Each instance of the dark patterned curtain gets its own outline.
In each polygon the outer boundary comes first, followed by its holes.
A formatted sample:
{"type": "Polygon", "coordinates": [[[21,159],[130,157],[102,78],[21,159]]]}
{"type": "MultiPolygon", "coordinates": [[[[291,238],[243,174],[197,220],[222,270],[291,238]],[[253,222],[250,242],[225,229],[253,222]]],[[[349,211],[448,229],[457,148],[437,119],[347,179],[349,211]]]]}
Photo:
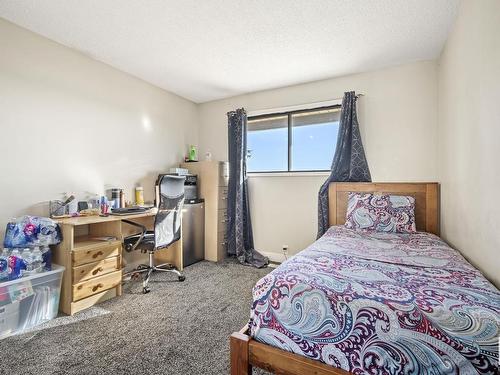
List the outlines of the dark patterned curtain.
{"type": "Polygon", "coordinates": [[[234,111],[228,112],[228,146],[229,168],[228,201],[227,209],[228,219],[227,229],[228,243],[228,254],[236,256],[241,264],[252,265],[259,268],[266,266],[269,262],[268,258],[263,256],[254,249],[253,236],[248,197],[248,189],[246,167],[247,143],[247,116],[244,108],[234,111]]]}
{"type": "Polygon", "coordinates": [[[360,134],[356,108],[356,102],[357,98],[354,91],[344,93],[342,104],[336,150],[334,156],[331,169],[331,174],[321,187],[318,194],[318,229],[317,238],[321,237],[329,227],[328,218],[329,201],[328,196],[328,190],[330,182],[371,182],[371,177],[360,134]]]}

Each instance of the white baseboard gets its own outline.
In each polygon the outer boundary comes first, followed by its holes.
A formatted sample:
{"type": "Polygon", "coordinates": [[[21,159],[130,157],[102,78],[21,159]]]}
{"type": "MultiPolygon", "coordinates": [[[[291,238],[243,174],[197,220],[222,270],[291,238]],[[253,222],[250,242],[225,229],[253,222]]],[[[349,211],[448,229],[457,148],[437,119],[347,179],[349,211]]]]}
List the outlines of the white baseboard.
{"type": "Polygon", "coordinates": [[[285,257],[283,253],[271,252],[267,252],[259,251],[261,254],[269,258],[270,261],[276,263],[282,263],[284,260],[285,262],[285,257]]]}

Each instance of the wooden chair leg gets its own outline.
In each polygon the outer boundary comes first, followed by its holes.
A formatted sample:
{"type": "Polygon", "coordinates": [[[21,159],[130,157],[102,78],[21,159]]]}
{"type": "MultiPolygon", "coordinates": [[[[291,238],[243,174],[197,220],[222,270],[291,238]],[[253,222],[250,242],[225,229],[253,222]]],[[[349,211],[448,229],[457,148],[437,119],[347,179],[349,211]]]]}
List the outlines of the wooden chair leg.
{"type": "Polygon", "coordinates": [[[234,332],[230,338],[230,347],[231,369],[231,375],[252,375],[252,367],[249,362],[249,345],[250,337],[240,332],[234,332]]]}

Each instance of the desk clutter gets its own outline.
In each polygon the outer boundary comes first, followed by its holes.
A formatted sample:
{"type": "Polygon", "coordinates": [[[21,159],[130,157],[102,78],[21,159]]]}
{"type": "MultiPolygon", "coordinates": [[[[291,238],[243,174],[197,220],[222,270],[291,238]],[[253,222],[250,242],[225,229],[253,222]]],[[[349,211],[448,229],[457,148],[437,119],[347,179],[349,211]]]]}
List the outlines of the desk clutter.
{"type": "Polygon", "coordinates": [[[52,264],[52,254],[49,245],[58,244],[61,240],[61,234],[58,224],[51,219],[31,216],[24,216],[19,219],[13,220],[7,224],[3,248],[0,255],[0,339],[10,335],[23,332],[57,316],[63,271],[64,267],[52,264]]]}
{"type": "Polygon", "coordinates": [[[144,200],[144,190],[142,186],[138,186],[134,188],[135,194],[135,205],[130,201],[126,201],[124,189],[118,188],[108,189],[107,194],[100,196],[94,193],[91,197],[84,200],[78,200],[74,194],[67,194],[65,200],[53,200],[49,201],[49,216],[54,219],[58,219],[71,217],[108,215],[117,213],[122,215],[125,210],[145,210],[153,207],[153,204],[146,204],[144,200]]]}
{"type": "Polygon", "coordinates": [[[167,174],[160,174],[155,185],[155,204],[144,203],[144,190],[140,185],[134,189],[135,206],[125,200],[124,190],[116,188],[109,189],[106,195],[91,194],[82,200],[76,194],[70,193],[60,200],[51,201],[49,205],[50,218],[27,216],[12,220],[7,224],[3,246],[0,250],[0,339],[14,334],[23,332],[57,316],[58,310],[71,315],[96,304],[121,295],[123,282],[129,268],[134,267],[131,274],[143,274],[143,290],[148,291],[149,270],[175,273],[180,281],[184,281],[183,267],[205,259],[216,261],[222,259],[225,253],[225,234],[227,187],[228,172],[226,163],[206,161],[186,163],[167,174]],[[130,253],[136,248],[149,253],[149,264],[136,266],[137,256],[130,253]],[[124,252],[123,241],[136,238],[131,248],[124,252]]]}

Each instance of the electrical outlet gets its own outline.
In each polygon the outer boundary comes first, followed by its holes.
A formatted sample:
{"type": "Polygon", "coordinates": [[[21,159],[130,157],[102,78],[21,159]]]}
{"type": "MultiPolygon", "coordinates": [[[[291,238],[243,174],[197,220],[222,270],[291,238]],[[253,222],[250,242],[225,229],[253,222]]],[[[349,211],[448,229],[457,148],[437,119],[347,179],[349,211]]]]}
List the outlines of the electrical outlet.
{"type": "Polygon", "coordinates": [[[288,256],[288,245],[283,245],[282,248],[283,253],[285,257],[286,260],[288,256]]]}

